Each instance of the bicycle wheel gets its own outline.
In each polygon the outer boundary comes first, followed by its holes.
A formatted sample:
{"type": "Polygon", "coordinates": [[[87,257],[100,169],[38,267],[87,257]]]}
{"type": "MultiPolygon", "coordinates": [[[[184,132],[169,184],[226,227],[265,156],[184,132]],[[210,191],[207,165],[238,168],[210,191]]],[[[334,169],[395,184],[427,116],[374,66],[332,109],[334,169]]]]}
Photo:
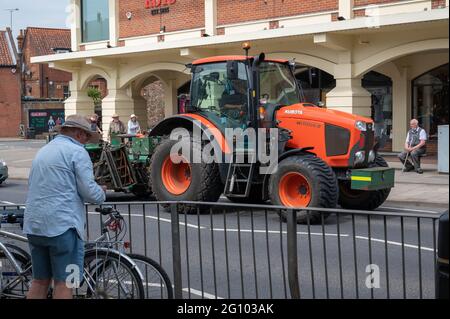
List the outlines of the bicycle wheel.
{"type": "Polygon", "coordinates": [[[10,260],[6,256],[3,251],[0,251],[0,262],[1,266],[0,273],[0,278],[2,281],[0,284],[1,289],[0,292],[0,298],[21,299],[26,298],[32,278],[31,260],[27,258],[27,256],[17,252],[22,250],[14,245],[7,244],[6,246],[14,258],[23,271],[22,275],[18,274],[10,260]]]}
{"type": "Polygon", "coordinates": [[[164,270],[158,263],[151,259],[145,256],[136,254],[128,254],[129,257],[132,258],[139,268],[143,276],[144,282],[143,282],[145,294],[145,299],[173,299],[173,290],[171,282],[167,274],[164,270]]]}
{"type": "Polygon", "coordinates": [[[142,299],[145,297],[141,273],[137,270],[137,266],[125,256],[115,251],[99,249],[93,249],[85,252],[83,281],[80,284],[80,288],[76,290],[75,298],[101,299],[142,299]]]}

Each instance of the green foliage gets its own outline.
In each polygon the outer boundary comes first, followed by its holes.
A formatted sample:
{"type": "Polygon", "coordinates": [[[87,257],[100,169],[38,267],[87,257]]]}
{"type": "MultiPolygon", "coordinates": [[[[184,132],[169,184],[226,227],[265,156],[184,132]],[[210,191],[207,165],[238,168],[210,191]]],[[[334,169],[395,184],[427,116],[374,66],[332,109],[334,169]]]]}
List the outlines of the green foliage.
{"type": "Polygon", "coordinates": [[[95,105],[100,104],[102,99],[101,96],[101,92],[96,88],[94,88],[92,87],[88,89],[87,94],[93,100],[95,105]]]}

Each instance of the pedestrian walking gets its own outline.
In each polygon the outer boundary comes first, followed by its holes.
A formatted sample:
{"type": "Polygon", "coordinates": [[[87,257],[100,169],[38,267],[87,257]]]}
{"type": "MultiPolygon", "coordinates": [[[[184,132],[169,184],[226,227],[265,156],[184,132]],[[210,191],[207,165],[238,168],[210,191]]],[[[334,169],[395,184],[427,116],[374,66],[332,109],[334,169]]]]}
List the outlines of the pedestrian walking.
{"type": "Polygon", "coordinates": [[[92,162],[84,146],[87,142],[98,143],[99,133],[91,131],[90,123],[85,117],[78,115],[70,115],[63,125],[54,128],[60,134],[41,149],[33,160],[28,184],[29,188],[27,196],[23,230],[28,238],[31,255],[33,280],[27,298],[32,299],[46,299],[52,279],[54,284],[54,299],[72,299],[72,288],[77,288],[73,284],[81,280],[83,272],[84,253],[85,213],[84,203],[102,204],[105,200],[105,193],[106,187],[99,186],[94,179],[92,162]]]}
{"type": "Polygon", "coordinates": [[[404,150],[398,157],[404,166],[403,171],[408,172],[414,170],[418,173],[423,174],[420,162],[420,157],[424,155],[426,151],[426,147],[427,135],[424,129],[419,127],[419,123],[416,119],[412,119],[410,123],[410,129],[407,134],[407,137],[405,143],[404,150]]]}

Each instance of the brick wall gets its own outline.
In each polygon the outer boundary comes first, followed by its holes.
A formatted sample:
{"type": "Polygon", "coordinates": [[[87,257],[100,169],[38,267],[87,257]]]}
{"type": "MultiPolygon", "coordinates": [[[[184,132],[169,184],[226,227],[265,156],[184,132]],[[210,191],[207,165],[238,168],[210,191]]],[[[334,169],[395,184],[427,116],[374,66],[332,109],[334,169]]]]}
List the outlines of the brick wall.
{"type": "Polygon", "coordinates": [[[354,2],[354,6],[356,7],[360,6],[364,6],[368,5],[377,4],[392,3],[397,2],[408,1],[406,0],[355,0],[354,2]]]}
{"type": "Polygon", "coordinates": [[[20,93],[19,80],[20,82],[18,71],[14,75],[11,71],[11,68],[4,68],[0,67],[0,137],[14,137],[18,135],[19,129],[19,125],[21,122],[21,108],[20,93]]]}
{"type": "Polygon", "coordinates": [[[108,92],[107,87],[107,81],[103,78],[99,78],[92,80],[89,84],[90,87],[94,87],[98,89],[101,93],[101,97],[102,99],[107,96],[108,92]]]}
{"type": "Polygon", "coordinates": [[[225,0],[218,0],[218,24],[223,25],[256,20],[270,19],[273,18],[298,15],[323,11],[338,10],[338,0],[316,0],[314,1],[308,0],[237,0],[233,1],[225,0]]]}
{"type": "Polygon", "coordinates": [[[443,8],[445,8],[446,4],[446,1],[444,0],[432,0],[432,9],[443,8]]]}
{"type": "MultiPolygon", "coordinates": [[[[148,114],[147,121],[148,127],[152,128],[160,121],[165,118],[164,101],[164,90],[163,85],[161,81],[156,81],[148,85],[143,88],[141,94],[146,99],[147,103],[147,108],[148,114]]],[[[144,125],[141,123],[142,127],[144,125]]]]}
{"type": "Polygon", "coordinates": [[[170,12],[165,14],[155,15],[151,15],[151,9],[145,9],[145,0],[130,0],[128,1],[120,1],[119,8],[119,34],[120,38],[141,36],[160,33],[161,26],[165,26],[167,32],[177,31],[204,27],[205,23],[204,14],[204,0],[179,0],[170,7],[170,12]],[[131,21],[127,19],[126,13],[131,11],[132,15],[131,21]]]}
{"type": "Polygon", "coordinates": [[[35,48],[31,45],[30,37],[26,37],[26,40],[22,49],[23,59],[25,66],[26,73],[24,75],[23,80],[24,96],[36,98],[51,98],[62,99],[64,96],[64,86],[67,86],[72,77],[70,73],[54,69],[49,68],[47,64],[43,65],[37,64],[32,64],[30,60],[32,56],[36,55],[34,52],[35,48]],[[50,82],[54,82],[51,86],[50,82]]]}

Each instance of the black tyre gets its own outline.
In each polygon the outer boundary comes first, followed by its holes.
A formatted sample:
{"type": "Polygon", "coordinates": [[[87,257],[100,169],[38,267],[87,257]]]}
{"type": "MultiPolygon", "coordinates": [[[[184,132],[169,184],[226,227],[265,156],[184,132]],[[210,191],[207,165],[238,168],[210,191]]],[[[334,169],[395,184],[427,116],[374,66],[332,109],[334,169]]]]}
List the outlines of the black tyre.
{"type": "MultiPolygon", "coordinates": [[[[292,156],[285,159],[279,163],[277,172],[271,176],[269,183],[269,195],[273,204],[290,207],[295,207],[336,208],[338,197],[338,186],[336,177],[332,169],[323,161],[319,158],[311,154],[292,156]]],[[[323,214],[325,220],[328,215],[318,211],[299,211],[297,214],[297,223],[308,223],[315,224],[321,222],[323,214]]],[[[280,212],[280,216],[286,220],[286,212],[280,212]]]]}
{"type": "Polygon", "coordinates": [[[8,249],[11,253],[18,264],[24,272],[21,278],[12,265],[12,264],[3,252],[4,251],[0,251],[0,262],[2,266],[1,273],[2,271],[3,291],[0,291],[0,298],[19,299],[25,299],[28,292],[28,286],[31,282],[32,278],[31,259],[27,257],[27,252],[25,255],[20,252],[24,251],[18,247],[12,245],[6,244],[8,249]]]}
{"type": "Polygon", "coordinates": [[[80,284],[80,288],[76,290],[76,298],[99,299],[144,299],[145,295],[141,274],[137,269],[137,265],[131,262],[122,255],[110,250],[105,250],[94,249],[85,251],[84,264],[84,269],[85,277],[80,284]]]}
{"type": "MultiPolygon", "coordinates": [[[[389,196],[391,189],[385,189],[373,191],[367,191],[355,190],[351,189],[351,181],[339,181],[339,205],[343,208],[347,209],[366,210],[373,210],[377,208],[383,204],[389,196]]],[[[387,162],[380,156],[378,154],[374,162],[370,167],[388,167],[387,162]]]]}
{"type": "Polygon", "coordinates": [[[263,200],[262,189],[263,184],[253,184],[250,189],[250,193],[248,197],[244,198],[238,197],[232,197],[226,196],[228,200],[229,200],[235,203],[246,204],[263,204],[268,201],[267,200],[263,200]]]}
{"type": "Polygon", "coordinates": [[[150,184],[149,181],[149,168],[145,166],[142,164],[137,164],[139,165],[134,165],[133,167],[137,181],[137,183],[131,190],[132,193],[138,198],[142,200],[153,200],[155,199],[151,190],[150,184]]]}
{"type": "Polygon", "coordinates": [[[144,282],[143,283],[145,294],[145,299],[173,299],[173,290],[171,282],[167,274],[164,270],[158,263],[151,259],[145,256],[136,254],[127,254],[136,263],[142,274],[144,282]]]}
{"type": "MultiPolygon", "coordinates": [[[[187,201],[210,202],[216,202],[223,191],[223,185],[220,178],[218,164],[214,162],[210,163],[194,163],[192,154],[201,154],[202,150],[201,144],[190,140],[185,141],[186,147],[191,150],[191,158],[188,159],[181,155],[175,154],[179,163],[173,163],[170,156],[171,149],[177,142],[166,138],[162,143],[158,145],[151,159],[150,166],[150,184],[155,197],[157,201],[187,201]]],[[[190,205],[178,205],[178,211],[181,213],[197,213],[197,207],[190,205]]],[[[210,207],[204,206],[200,208],[200,212],[207,212],[210,207]]]]}

